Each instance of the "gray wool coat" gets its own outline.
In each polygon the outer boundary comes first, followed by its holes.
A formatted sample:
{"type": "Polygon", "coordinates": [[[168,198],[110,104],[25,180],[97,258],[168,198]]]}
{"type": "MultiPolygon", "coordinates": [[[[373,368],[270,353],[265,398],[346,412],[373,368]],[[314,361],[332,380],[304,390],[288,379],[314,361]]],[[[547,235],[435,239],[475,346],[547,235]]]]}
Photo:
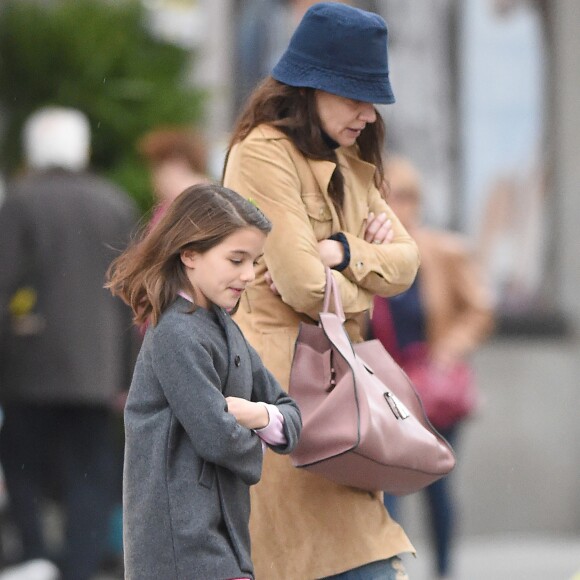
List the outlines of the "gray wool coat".
{"type": "Polygon", "coordinates": [[[260,439],[253,431],[243,427],[227,412],[226,395],[275,404],[283,415],[287,445],[272,448],[278,453],[289,453],[296,445],[301,427],[301,418],[297,405],[281,388],[227,313],[219,308],[208,310],[201,308],[190,314],[191,304],[180,297],[164,312],[157,326],[148,328],[136,365],[125,412],[126,441],[123,490],[125,571],[127,580],[214,580],[253,576],[248,525],[250,512],[249,486],[258,482],[261,475],[263,453],[260,439]]]}

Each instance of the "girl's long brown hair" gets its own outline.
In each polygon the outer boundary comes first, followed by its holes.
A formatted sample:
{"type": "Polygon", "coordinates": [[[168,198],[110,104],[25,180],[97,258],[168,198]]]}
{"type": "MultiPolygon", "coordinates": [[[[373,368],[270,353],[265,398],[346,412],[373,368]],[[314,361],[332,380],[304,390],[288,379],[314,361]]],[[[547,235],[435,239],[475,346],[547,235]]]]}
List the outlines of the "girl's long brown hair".
{"type": "MultiPolygon", "coordinates": [[[[228,160],[229,152],[234,145],[242,140],[257,126],[264,123],[274,126],[287,135],[301,153],[308,158],[331,161],[337,164],[331,180],[329,191],[331,197],[338,210],[342,210],[344,199],[344,180],[337,161],[336,153],[324,139],[319,116],[317,112],[314,89],[294,87],[282,83],[268,76],[254,91],[247,102],[236,123],[232,133],[224,166],[224,173],[228,160]]],[[[384,179],[382,155],[385,136],[385,125],[380,113],[376,111],[377,118],[375,123],[367,124],[357,141],[361,159],[376,166],[375,182],[378,188],[384,179]]]]}
{"type": "Polygon", "coordinates": [[[140,237],[126,251],[113,261],[108,270],[105,287],[125,301],[133,310],[135,324],[141,324],[148,321],[155,326],[163,312],[176,298],[180,290],[186,290],[191,296],[195,294],[181,262],[181,254],[185,249],[204,253],[220,243],[231,234],[244,227],[254,227],[265,233],[270,231],[271,223],[260,210],[232,190],[213,184],[200,184],[188,188],[179,195],[151,231],[143,230],[140,237]]]}

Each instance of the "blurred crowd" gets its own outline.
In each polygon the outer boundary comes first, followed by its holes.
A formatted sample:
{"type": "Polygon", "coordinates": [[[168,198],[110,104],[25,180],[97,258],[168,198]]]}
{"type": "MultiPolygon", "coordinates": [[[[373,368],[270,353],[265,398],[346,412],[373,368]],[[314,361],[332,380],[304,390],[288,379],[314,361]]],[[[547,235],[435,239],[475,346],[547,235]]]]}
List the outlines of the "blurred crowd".
{"type": "MultiPolygon", "coordinates": [[[[7,183],[5,200],[0,209],[0,318],[2,361],[0,368],[0,397],[2,412],[0,463],[2,470],[2,510],[1,559],[8,568],[0,578],[57,578],[76,580],[93,578],[100,569],[122,570],[122,554],[120,508],[123,443],[122,412],[141,336],[132,326],[129,308],[103,288],[105,274],[113,258],[124,249],[140,225],[139,213],[129,194],[90,169],[91,129],[88,118],[78,109],[47,107],[33,113],[22,128],[25,171],[7,183]],[[47,529],[47,510],[52,504],[55,515],[47,529]],[[25,562],[11,569],[10,563],[25,562]],[[63,540],[55,545],[55,536],[63,540]]],[[[170,202],[187,186],[205,180],[207,153],[203,138],[191,128],[155,128],[136,145],[148,167],[156,200],[148,227],[152,228],[170,202]]]]}

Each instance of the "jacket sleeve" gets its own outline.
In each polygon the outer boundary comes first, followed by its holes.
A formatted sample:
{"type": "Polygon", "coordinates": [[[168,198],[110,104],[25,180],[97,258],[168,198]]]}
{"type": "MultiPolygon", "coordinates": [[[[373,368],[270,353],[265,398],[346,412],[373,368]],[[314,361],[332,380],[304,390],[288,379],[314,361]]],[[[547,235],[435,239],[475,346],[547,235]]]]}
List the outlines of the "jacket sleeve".
{"type": "Polygon", "coordinates": [[[293,451],[297,443],[302,427],[302,423],[301,414],[297,404],[281,387],[276,379],[266,368],[263,364],[258,354],[252,346],[248,344],[248,348],[250,352],[253,378],[253,391],[252,399],[256,402],[263,402],[275,405],[278,409],[284,418],[284,433],[286,437],[286,444],[277,446],[267,445],[276,452],[282,454],[288,454],[293,451]]]}
{"type": "Polygon", "coordinates": [[[8,195],[0,210],[0,339],[9,332],[10,319],[9,306],[11,298],[23,279],[27,260],[31,260],[34,253],[32,246],[33,237],[25,215],[24,207],[20,204],[17,196],[8,195]]]}
{"type": "Polygon", "coordinates": [[[453,353],[456,357],[461,358],[471,354],[489,335],[493,329],[494,323],[492,295],[477,262],[461,238],[449,235],[446,239],[447,269],[447,277],[456,307],[456,315],[449,322],[447,330],[437,341],[436,346],[453,353]]]}
{"type": "Polygon", "coordinates": [[[406,231],[395,214],[381,196],[377,188],[370,188],[369,210],[376,215],[385,212],[392,223],[392,229],[395,235],[390,243],[382,244],[372,244],[352,234],[345,232],[350,247],[351,257],[349,266],[342,272],[344,276],[372,294],[386,297],[398,294],[406,290],[412,283],[416,275],[420,262],[418,249],[416,243],[406,231]]]}
{"type": "MultiPolygon", "coordinates": [[[[283,301],[296,311],[317,320],[322,304],[325,286],[325,269],[319,255],[317,241],[301,196],[301,184],[297,169],[281,140],[272,139],[268,140],[248,139],[234,146],[225,175],[224,184],[247,198],[252,198],[274,225],[268,237],[265,248],[265,261],[283,301]],[[235,158],[235,170],[231,168],[233,155],[235,158]]],[[[345,313],[360,313],[368,308],[370,293],[355,282],[336,272],[345,313]]]]}
{"type": "Polygon", "coordinates": [[[184,337],[182,333],[167,332],[156,336],[156,343],[153,352],[154,370],[169,404],[174,414],[186,431],[197,454],[205,460],[226,468],[233,472],[249,485],[256,484],[260,480],[262,465],[262,451],[260,439],[253,431],[239,425],[234,416],[227,412],[227,404],[220,388],[220,379],[215,368],[210,348],[205,346],[195,335],[184,337]]]}

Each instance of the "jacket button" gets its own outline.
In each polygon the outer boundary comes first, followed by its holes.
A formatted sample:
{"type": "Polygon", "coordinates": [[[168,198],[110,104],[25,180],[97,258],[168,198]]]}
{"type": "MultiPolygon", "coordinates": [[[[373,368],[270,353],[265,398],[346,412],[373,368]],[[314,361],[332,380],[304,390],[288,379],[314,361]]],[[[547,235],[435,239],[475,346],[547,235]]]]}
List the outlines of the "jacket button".
{"type": "Polygon", "coordinates": [[[239,355],[236,355],[234,358],[234,363],[236,367],[239,367],[241,363],[241,359],[239,355]]]}

